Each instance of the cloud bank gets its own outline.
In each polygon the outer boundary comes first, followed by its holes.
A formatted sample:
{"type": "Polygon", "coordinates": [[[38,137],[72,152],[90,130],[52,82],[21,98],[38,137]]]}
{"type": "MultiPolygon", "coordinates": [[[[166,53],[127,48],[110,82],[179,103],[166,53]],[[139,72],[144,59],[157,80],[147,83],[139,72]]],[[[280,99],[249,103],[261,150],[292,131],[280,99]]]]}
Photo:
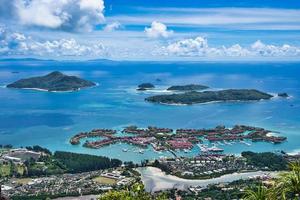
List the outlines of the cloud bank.
{"type": "Polygon", "coordinates": [[[34,26],[52,29],[58,29],[68,31],[91,31],[94,26],[104,21],[104,17],[103,12],[104,8],[104,4],[103,0],[2,0],[0,6],[0,20],[6,22],[11,20],[15,23],[20,24],[31,26],[34,26]]]}
{"type": "Polygon", "coordinates": [[[105,47],[101,43],[87,44],[82,44],[78,43],[75,39],[64,39],[52,40],[38,41],[29,36],[27,36],[21,33],[15,32],[11,32],[0,26],[0,56],[12,56],[16,55],[31,56],[54,57],[61,57],[92,56],[108,56],[105,47]]]}
{"type": "Polygon", "coordinates": [[[158,38],[162,37],[163,38],[167,38],[173,34],[173,31],[169,31],[167,30],[167,26],[165,24],[155,21],[154,20],[151,24],[151,26],[152,27],[148,28],[146,26],[145,31],[148,37],[153,38],[158,38]]]}
{"type": "Polygon", "coordinates": [[[227,47],[223,46],[219,47],[210,47],[206,38],[200,37],[196,37],[196,38],[180,40],[163,47],[159,50],[160,54],[167,56],[194,57],[296,57],[300,56],[300,47],[293,46],[286,44],[279,46],[275,45],[265,44],[259,40],[254,43],[248,47],[242,47],[241,45],[237,44],[227,47]]]}

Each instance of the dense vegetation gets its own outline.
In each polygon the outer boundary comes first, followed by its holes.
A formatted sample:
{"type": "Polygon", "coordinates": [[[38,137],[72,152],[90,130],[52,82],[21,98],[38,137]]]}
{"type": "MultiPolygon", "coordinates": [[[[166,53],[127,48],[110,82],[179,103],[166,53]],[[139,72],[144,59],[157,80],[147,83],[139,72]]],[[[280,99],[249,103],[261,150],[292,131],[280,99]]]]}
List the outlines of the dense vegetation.
{"type": "Polygon", "coordinates": [[[245,195],[244,194],[241,190],[241,189],[249,187],[249,186],[254,187],[260,184],[259,181],[255,180],[239,180],[226,184],[225,187],[230,189],[224,190],[220,187],[217,185],[210,185],[197,194],[191,193],[184,191],[177,192],[182,196],[182,200],[192,200],[196,199],[203,200],[207,198],[211,198],[213,200],[224,200],[241,199],[245,195]]]}
{"type": "Polygon", "coordinates": [[[253,187],[248,187],[248,188],[245,192],[244,198],[242,199],[249,200],[258,200],[256,199],[263,200],[299,200],[300,194],[300,163],[298,160],[297,162],[293,162],[289,164],[289,170],[291,171],[280,173],[277,179],[276,177],[274,184],[270,185],[263,185],[263,183],[262,182],[259,186],[253,187]]]}
{"type": "Polygon", "coordinates": [[[145,191],[144,188],[143,184],[136,183],[134,184],[125,190],[116,190],[110,191],[103,195],[98,198],[98,200],[166,200],[168,199],[164,193],[163,193],[153,196],[145,191]]]}
{"type": "Polygon", "coordinates": [[[31,147],[31,146],[26,147],[26,149],[37,152],[41,152],[49,155],[52,155],[52,153],[49,149],[45,148],[42,147],[38,145],[34,145],[34,146],[31,147]]]}
{"type": "Polygon", "coordinates": [[[22,177],[35,177],[66,173],[77,173],[103,169],[119,167],[122,163],[122,161],[115,159],[111,159],[106,157],[84,154],[57,151],[52,155],[51,151],[37,145],[32,147],[25,147],[29,150],[45,153],[38,159],[38,162],[32,159],[25,161],[24,164],[14,164],[13,162],[9,162],[0,165],[0,177],[7,177],[11,176],[22,177]]]}
{"type": "Polygon", "coordinates": [[[285,158],[280,154],[277,154],[270,152],[256,153],[248,151],[246,152],[242,152],[242,154],[241,155],[247,159],[247,163],[250,165],[253,165],[260,168],[265,168],[266,166],[268,170],[273,170],[271,171],[279,170],[283,170],[287,169],[287,162],[285,158]]]}
{"type": "Polygon", "coordinates": [[[73,173],[83,172],[96,170],[110,168],[119,167],[122,163],[120,160],[116,159],[110,159],[106,157],[92,155],[84,154],[80,154],[68,152],[56,151],[58,152],[55,152],[53,157],[58,161],[61,163],[66,167],[68,172],[73,173]]]}
{"type": "Polygon", "coordinates": [[[84,80],[74,76],[68,76],[61,73],[61,72],[56,71],[44,76],[43,76],[24,79],[19,80],[11,84],[7,85],[8,88],[37,88],[46,90],[51,91],[68,91],[77,90],[81,88],[94,86],[96,84],[90,81],[84,80]]]}
{"type": "Polygon", "coordinates": [[[149,83],[143,83],[139,85],[138,84],[138,89],[136,90],[144,90],[156,88],[155,87],[153,84],[149,83]]]}
{"type": "Polygon", "coordinates": [[[208,86],[196,84],[191,84],[187,85],[181,85],[183,86],[178,85],[169,87],[167,90],[172,91],[190,91],[203,90],[209,88],[208,86]]]}
{"type": "Polygon", "coordinates": [[[181,94],[176,94],[158,95],[149,97],[145,99],[147,101],[156,103],[177,104],[187,104],[204,103],[216,101],[251,101],[256,100],[269,99],[274,96],[257,90],[241,89],[228,89],[230,90],[212,91],[197,92],[195,91],[188,92],[181,94]]]}

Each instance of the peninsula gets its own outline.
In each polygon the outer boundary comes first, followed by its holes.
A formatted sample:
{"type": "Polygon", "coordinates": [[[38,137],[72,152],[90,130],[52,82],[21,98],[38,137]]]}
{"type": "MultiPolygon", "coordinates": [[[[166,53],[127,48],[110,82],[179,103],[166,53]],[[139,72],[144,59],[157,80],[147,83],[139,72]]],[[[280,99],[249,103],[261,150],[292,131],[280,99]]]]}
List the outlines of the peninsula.
{"type": "Polygon", "coordinates": [[[149,102],[167,104],[183,104],[187,105],[201,103],[215,102],[238,101],[248,101],[267,100],[273,97],[272,95],[257,90],[251,89],[227,89],[229,90],[213,91],[207,91],[201,92],[193,91],[177,94],[171,94],[157,95],[146,98],[145,100],[149,102]]]}
{"type": "Polygon", "coordinates": [[[208,86],[197,84],[190,84],[186,85],[178,85],[172,86],[167,89],[169,91],[195,91],[207,89],[209,88],[208,86]]]}
{"type": "Polygon", "coordinates": [[[30,89],[39,89],[49,91],[73,91],[88,87],[95,86],[95,83],[85,80],[79,78],[75,76],[69,76],[62,73],[58,71],[55,71],[51,73],[44,76],[35,77],[24,79],[19,80],[11,84],[7,85],[8,88],[30,89]]]}

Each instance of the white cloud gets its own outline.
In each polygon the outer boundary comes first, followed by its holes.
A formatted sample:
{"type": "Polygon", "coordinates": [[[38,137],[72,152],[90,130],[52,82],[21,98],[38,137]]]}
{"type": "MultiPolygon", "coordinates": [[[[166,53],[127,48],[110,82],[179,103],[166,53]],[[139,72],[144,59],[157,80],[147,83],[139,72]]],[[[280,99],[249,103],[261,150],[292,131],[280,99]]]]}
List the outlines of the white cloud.
{"type": "Polygon", "coordinates": [[[88,31],[92,30],[93,26],[98,24],[104,21],[104,17],[103,12],[104,8],[104,4],[103,0],[35,0],[2,0],[5,2],[0,4],[0,9],[1,13],[0,15],[0,19],[9,20],[14,19],[18,23],[31,26],[36,26],[48,28],[53,29],[60,29],[68,31],[88,31]],[[6,8],[6,2],[8,6],[6,8]]]}
{"type": "Polygon", "coordinates": [[[148,37],[153,38],[158,38],[160,37],[167,38],[174,33],[172,32],[174,31],[169,31],[167,30],[167,26],[165,24],[155,21],[153,21],[150,28],[145,27],[145,31],[148,37]]]}
{"type": "Polygon", "coordinates": [[[223,46],[219,47],[210,47],[206,39],[202,37],[198,37],[193,39],[186,39],[182,40],[172,43],[165,47],[162,47],[159,51],[161,55],[173,56],[194,57],[214,57],[218,58],[227,57],[239,57],[243,58],[248,57],[295,57],[300,56],[300,47],[293,46],[286,44],[281,46],[264,44],[259,40],[254,43],[249,47],[242,47],[241,45],[237,44],[227,47],[223,46]]]}
{"type": "Polygon", "coordinates": [[[112,22],[114,23],[107,24],[104,28],[103,30],[107,32],[111,32],[116,30],[120,28],[121,28],[121,24],[118,22],[112,22]]]}
{"type": "Polygon", "coordinates": [[[252,8],[181,8],[154,8],[138,8],[140,13],[139,17],[127,15],[116,15],[107,18],[110,20],[117,20],[123,24],[128,24],[143,25],[151,22],[155,20],[163,22],[173,26],[182,27],[218,27],[216,28],[225,27],[234,29],[251,30],[300,30],[300,9],[252,8]]]}
{"type": "Polygon", "coordinates": [[[107,56],[107,51],[102,43],[84,44],[79,43],[74,39],[66,39],[50,40],[38,41],[29,36],[27,36],[21,33],[14,32],[12,33],[0,27],[0,55],[8,56],[9,55],[37,56],[50,57],[66,57],[70,56],[74,57],[79,56],[95,56],[93,57],[102,56],[107,56]]]}

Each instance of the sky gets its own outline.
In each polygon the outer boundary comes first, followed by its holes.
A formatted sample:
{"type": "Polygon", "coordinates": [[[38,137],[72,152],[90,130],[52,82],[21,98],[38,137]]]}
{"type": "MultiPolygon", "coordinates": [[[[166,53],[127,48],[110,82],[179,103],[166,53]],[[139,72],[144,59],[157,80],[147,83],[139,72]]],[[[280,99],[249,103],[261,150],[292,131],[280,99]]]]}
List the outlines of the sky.
{"type": "Polygon", "coordinates": [[[67,60],[78,59],[82,60],[93,59],[128,60],[272,60],[300,60],[300,1],[296,0],[199,0],[52,0],[0,0],[0,58],[33,58],[67,60]]]}

